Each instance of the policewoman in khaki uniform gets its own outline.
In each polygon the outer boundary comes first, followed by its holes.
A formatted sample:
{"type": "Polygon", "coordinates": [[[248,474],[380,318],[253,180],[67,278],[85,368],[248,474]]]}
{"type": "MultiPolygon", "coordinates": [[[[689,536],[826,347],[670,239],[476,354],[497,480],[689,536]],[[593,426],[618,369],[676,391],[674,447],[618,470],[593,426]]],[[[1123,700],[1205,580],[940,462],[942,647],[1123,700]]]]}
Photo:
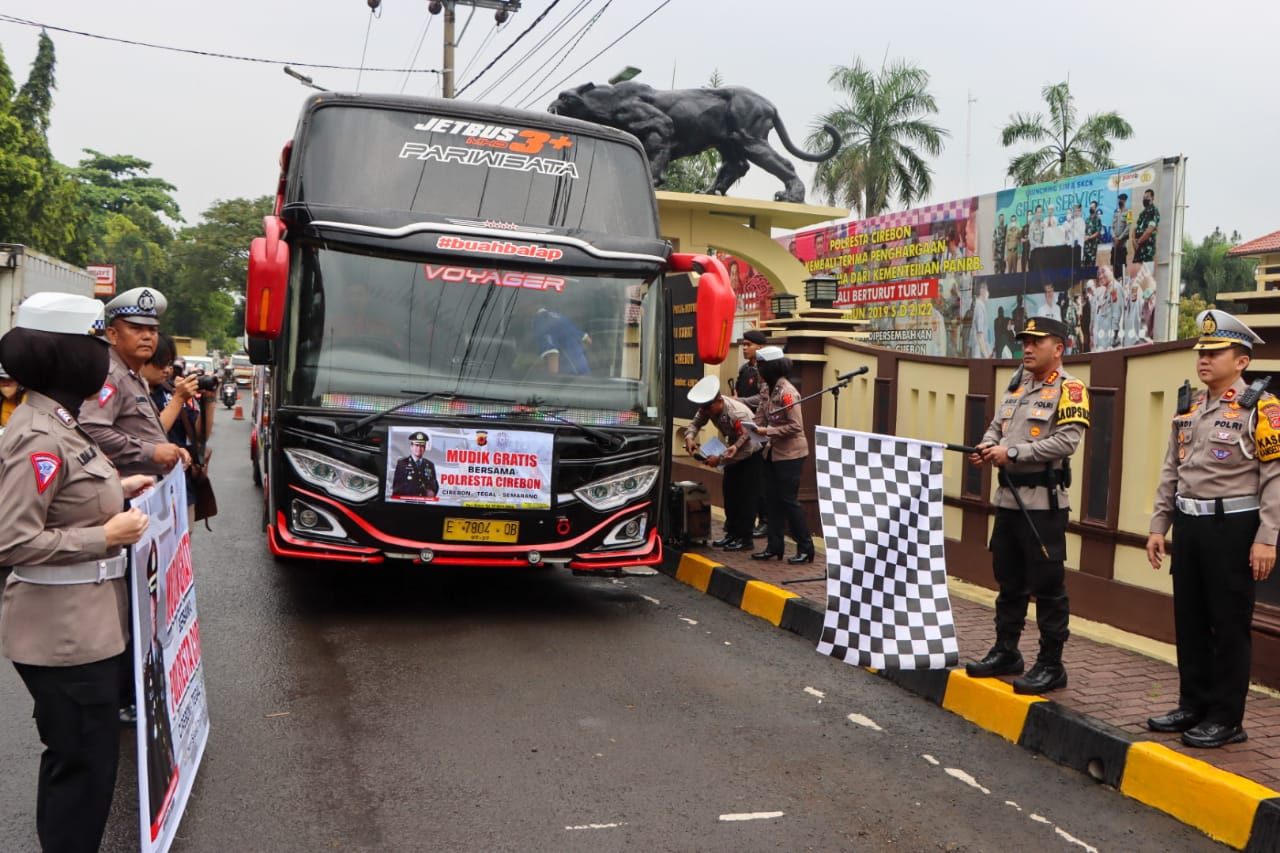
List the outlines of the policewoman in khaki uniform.
{"type": "Polygon", "coordinates": [[[46,748],[41,756],[37,798],[37,834],[44,851],[94,851],[99,847],[112,801],[119,748],[117,691],[129,627],[123,546],[139,541],[148,519],[138,508],[122,511],[125,497],[155,482],[147,475],[124,478],[76,422],[82,404],[88,407],[107,374],[108,347],[91,333],[102,324],[102,304],[88,297],[40,292],[19,305],[15,327],[0,339],[0,361],[29,389],[26,401],[14,414],[0,442],[0,518],[5,519],[5,535],[0,542],[0,563],[12,566],[0,604],[0,652],[12,661],[34,700],[35,725],[46,748]]]}
{"type": "Polygon", "coordinates": [[[1069,458],[1076,450],[1091,419],[1086,385],[1062,370],[1062,356],[1070,331],[1061,320],[1036,316],[1017,334],[1023,345],[1023,373],[1020,383],[1005,395],[979,446],[981,452],[968,457],[974,465],[998,465],[997,509],[991,541],[994,575],[999,587],[996,605],[996,644],[981,661],[968,664],[966,670],[971,677],[1022,674],[1025,665],[1018,646],[1030,597],[1035,596],[1040,637],[1038,659],[1026,676],[1013,680],[1015,692],[1035,695],[1066,686],[1068,680],[1061,653],[1069,635],[1069,603],[1065,583],[1066,530],[1068,519],[1069,458]]]}
{"type": "Polygon", "coordinates": [[[792,365],[779,346],[766,346],[757,351],[757,366],[765,385],[756,414],[757,433],[769,441],[764,450],[765,470],[765,496],[767,511],[767,544],[764,550],[751,555],[753,559],[782,559],[785,551],[784,521],[797,545],[797,555],[787,559],[789,563],[808,563],[814,560],[814,548],[803,510],[797,500],[802,467],[809,450],[801,412],[798,403],[800,395],[787,378],[792,365]]]}
{"type": "Polygon", "coordinates": [[[698,451],[697,434],[708,421],[716,427],[725,446],[723,455],[698,456],[709,467],[724,465],[722,489],[725,506],[725,535],[711,543],[728,551],[750,550],[763,473],[759,442],[754,440],[743,423],[753,423],[754,412],[740,400],[721,395],[717,376],[705,376],[688,391],[687,399],[699,407],[695,416],[681,431],[686,451],[692,455],[698,451]]]}
{"type": "Polygon", "coordinates": [[[1182,732],[1182,741],[1191,747],[1214,748],[1248,739],[1242,725],[1251,664],[1251,629],[1256,581],[1268,578],[1274,566],[1280,519],[1280,414],[1280,400],[1247,388],[1241,376],[1250,363],[1253,344],[1263,341],[1237,317],[1215,309],[1197,315],[1196,372],[1206,388],[1195,394],[1175,417],[1157,489],[1146,552],[1153,568],[1158,570],[1166,553],[1165,535],[1172,525],[1172,572],[1177,653],[1180,681],[1178,708],[1147,720],[1148,729],[1159,732],[1182,732]]]}

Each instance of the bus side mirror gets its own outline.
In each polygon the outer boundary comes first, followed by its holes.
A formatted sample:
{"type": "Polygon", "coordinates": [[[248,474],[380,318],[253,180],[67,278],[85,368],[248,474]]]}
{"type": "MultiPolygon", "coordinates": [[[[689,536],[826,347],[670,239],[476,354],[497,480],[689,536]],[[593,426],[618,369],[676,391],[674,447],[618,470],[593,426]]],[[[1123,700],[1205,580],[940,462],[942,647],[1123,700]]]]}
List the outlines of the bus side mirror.
{"type": "Polygon", "coordinates": [[[247,298],[245,308],[245,332],[251,338],[276,339],[281,333],[284,314],[289,268],[289,246],[283,241],[284,225],[278,216],[264,216],[265,237],[254,238],[251,244],[248,266],[247,298]]]}
{"type": "Polygon", "coordinates": [[[723,263],[717,258],[701,255],[674,253],[669,260],[671,270],[678,272],[696,272],[700,274],[697,284],[696,313],[697,323],[697,345],[699,358],[706,364],[720,364],[727,358],[731,344],[733,324],[736,311],[736,297],[729,283],[729,277],[723,263]]]}

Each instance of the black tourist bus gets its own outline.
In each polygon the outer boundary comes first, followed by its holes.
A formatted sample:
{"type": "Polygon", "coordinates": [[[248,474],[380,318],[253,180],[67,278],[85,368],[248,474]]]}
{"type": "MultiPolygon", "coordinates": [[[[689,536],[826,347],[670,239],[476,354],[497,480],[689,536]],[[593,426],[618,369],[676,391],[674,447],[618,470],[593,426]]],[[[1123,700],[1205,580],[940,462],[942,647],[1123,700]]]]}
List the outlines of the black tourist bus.
{"type": "Polygon", "coordinates": [[[575,120],[457,101],[323,92],[306,101],[294,138],[284,149],[275,209],[251,248],[245,324],[254,363],[271,365],[258,435],[269,547],[276,556],[369,563],[400,560],[439,565],[550,565],[590,572],[658,562],[671,433],[671,312],[664,273],[697,273],[698,355],[713,364],[727,356],[735,300],[718,260],[676,253],[659,235],[655,201],[642,147],[628,134],[575,120]]]}

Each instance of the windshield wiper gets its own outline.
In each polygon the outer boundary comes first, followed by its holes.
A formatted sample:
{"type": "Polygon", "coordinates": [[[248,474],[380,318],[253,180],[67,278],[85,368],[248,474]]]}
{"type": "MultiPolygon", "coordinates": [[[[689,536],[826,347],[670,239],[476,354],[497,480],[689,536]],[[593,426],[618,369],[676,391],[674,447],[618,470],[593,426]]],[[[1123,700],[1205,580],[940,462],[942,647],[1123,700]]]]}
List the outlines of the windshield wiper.
{"type": "Polygon", "coordinates": [[[546,410],[539,407],[538,412],[547,419],[573,427],[589,437],[602,449],[612,451],[620,450],[626,442],[625,436],[583,424],[564,417],[556,413],[564,409],[546,410]]]}
{"type": "MultiPolygon", "coordinates": [[[[338,430],[341,435],[349,435],[378,420],[395,412],[416,404],[438,397],[455,397],[452,392],[434,391],[419,393],[404,401],[389,408],[360,418],[344,425],[338,430]]],[[[402,391],[402,393],[413,393],[408,391],[402,391]]]]}

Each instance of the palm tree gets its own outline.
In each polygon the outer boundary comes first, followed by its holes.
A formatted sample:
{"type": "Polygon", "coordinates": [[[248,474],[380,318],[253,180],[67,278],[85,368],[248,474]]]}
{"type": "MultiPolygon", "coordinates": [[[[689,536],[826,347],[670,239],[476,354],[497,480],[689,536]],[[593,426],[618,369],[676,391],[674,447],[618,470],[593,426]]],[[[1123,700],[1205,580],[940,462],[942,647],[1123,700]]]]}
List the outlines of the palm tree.
{"type": "Polygon", "coordinates": [[[1031,114],[1015,113],[1001,132],[1002,144],[1007,147],[1022,141],[1040,145],[1037,149],[1017,155],[1010,162],[1008,173],[1020,186],[1111,169],[1116,165],[1111,158],[1113,140],[1128,140],[1133,134],[1132,126],[1115,111],[1091,114],[1077,125],[1077,112],[1067,82],[1044,86],[1042,96],[1049,108],[1048,121],[1042,113],[1031,114]]]}
{"type": "Polygon", "coordinates": [[[933,96],[927,90],[929,75],[924,70],[903,62],[894,62],[875,74],[858,59],[851,65],[834,68],[828,81],[846,100],[814,122],[806,143],[811,150],[830,144],[822,125],[831,124],[841,133],[842,144],[835,156],[816,167],[814,190],[830,204],[838,203],[853,208],[862,217],[876,216],[889,208],[892,197],[905,207],[928,196],[932,189],[932,170],[921,154],[938,157],[949,133],[928,119],[939,111],[933,96]]]}

